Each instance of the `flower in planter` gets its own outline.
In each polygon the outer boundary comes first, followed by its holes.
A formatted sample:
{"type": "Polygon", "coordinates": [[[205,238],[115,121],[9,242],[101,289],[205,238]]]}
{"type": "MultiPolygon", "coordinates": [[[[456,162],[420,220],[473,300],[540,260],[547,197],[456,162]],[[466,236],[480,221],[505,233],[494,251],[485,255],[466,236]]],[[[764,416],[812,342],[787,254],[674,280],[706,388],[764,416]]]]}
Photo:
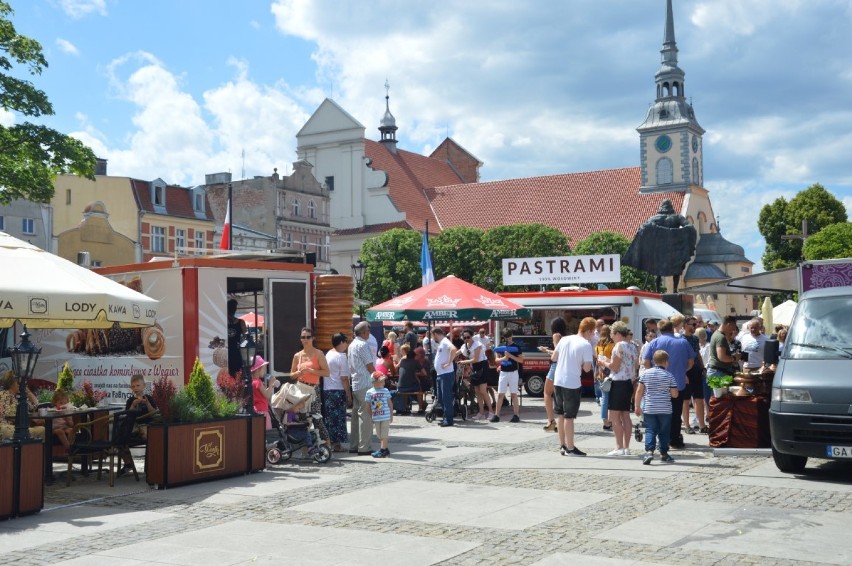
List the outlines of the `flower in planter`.
{"type": "Polygon", "coordinates": [[[97,407],[101,400],[107,398],[107,392],[95,389],[90,381],[84,380],[80,388],[72,391],[69,395],[69,399],[72,404],[77,407],[84,405],[91,407],[97,407]]]}
{"type": "Polygon", "coordinates": [[[164,421],[169,423],[192,422],[209,419],[230,417],[236,415],[241,406],[241,402],[229,398],[225,393],[216,391],[213,385],[212,379],[206,371],[198,358],[196,358],[189,381],[184,389],[177,391],[173,383],[167,378],[161,378],[154,382],[153,396],[159,407],[164,421]]]}
{"type": "Polygon", "coordinates": [[[733,376],[715,376],[707,378],[707,384],[710,388],[714,389],[718,389],[730,386],[733,382],[733,376]]]}
{"type": "Polygon", "coordinates": [[[241,402],[244,398],[244,390],[245,388],[241,370],[237,371],[235,376],[231,376],[226,368],[222,368],[219,372],[217,378],[217,387],[230,401],[241,402]]]}
{"type": "Polygon", "coordinates": [[[52,403],[54,391],[48,388],[44,388],[42,389],[38,389],[34,394],[38,400],[39,404],[48,403],[52,403]]]}
{"type": "Polygon", "coordinates": [[[169,377],[162,376],[153,382],[152,392],[152,396],[159,410],[163,420],[167,422],[171,422],[171,404],[177,392],[175,385],[169,377]]]}

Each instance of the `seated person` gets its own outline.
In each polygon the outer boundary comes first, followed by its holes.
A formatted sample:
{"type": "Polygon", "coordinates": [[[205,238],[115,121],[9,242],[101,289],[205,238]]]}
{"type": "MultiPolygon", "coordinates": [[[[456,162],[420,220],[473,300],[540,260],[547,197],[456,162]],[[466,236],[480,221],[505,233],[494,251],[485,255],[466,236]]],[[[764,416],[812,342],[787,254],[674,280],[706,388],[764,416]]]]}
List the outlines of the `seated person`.
{"type": "MultiPolygon", "coordinates": [[[[17,413],[19,387],[20,382],[11,369],[3,375],[2,384],[3,390],[0,390],[0,433],[0,439],[12,438],[15,430],[15,421],[17,413]]],[[[45,430],[42,419],[32,421],[34,426],[29,426],[29,437],[44,440],[45,430]]],[[[28,388],[26,392],[28,403],[28,411],[33,412],[38,404],[38,400],[28,388]]]]}
{"type": "Polygon", "coordinates": [[[144,393],[146,385],[144,377],[140,374],[135,374],[131,377],[130,384],[132,395],[127,398],[125,410],[138,412],[132,434],[146,440],[148,424],[152,421],[153,413],[157,408],[156,402],[154,401],[153,397],[144,393]]]}
{"type": "MultiPolygon", "coordinates": [[[[71,415],[64,417],[53,418],[52,433],[58,439],[65,450],[66,454],[68,453],[71,445],[74,441],[74,424],[71,415]]],[[[58,389],[53,392],[52,403],[55,409],[59,411],[66,409],[69,403],[69,398],[67,392],[61,389],[58,389]]]]}
{"type": "Polygon", "coordinates": [[[415,354],[415,360],[417,363],[416,375],[419,382],[421,391],[429,391],[432,387],[432,382],[431,373],[432,365],[426,355],[425,350],[421,345],[414,350],[415,354]]]}
{"type": "MultiPolygon", "coordinates": [[[[417,400],[420,413],[425,412],[426,404],[423,396],[421,383],[418,377],[418,370],[420,366],[415,358],[415,354],[408,343],[404,343],[400,348],[402,358],[399,364],[399,377],[397,393],[414,393],[417,400]]],[[[403,414],[411,412],[408,409],[409,405],[408,401],[410,396],[399,396],[394,405],[398,407],[397,414],[403,414]]]]}

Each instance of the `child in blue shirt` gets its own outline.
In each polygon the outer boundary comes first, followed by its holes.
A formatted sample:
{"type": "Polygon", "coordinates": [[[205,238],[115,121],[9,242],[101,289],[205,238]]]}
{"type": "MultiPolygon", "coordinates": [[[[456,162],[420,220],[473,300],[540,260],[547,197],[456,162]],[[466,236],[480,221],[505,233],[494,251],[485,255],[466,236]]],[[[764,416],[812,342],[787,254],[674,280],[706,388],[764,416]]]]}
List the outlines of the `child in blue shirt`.
{"type": "Polygon", "coordinates": [[[677,384],[673,375],[667,371],[669,356],[664,350],[656,350],[653,356],[654,367],[645,371],[640,378],[635,395],[635,414],[641,417],[644,411],[644,420],[646,428],[645,437],[645,453],[642,464],[649,465],[653,459],[653,455],[657,438],[659,439],[661,462],[673,464],[674,460],[668,453],[670,441],[670,432],[672,413],[672,398],[677,398],[678,394],[677,384]]]}
{"type": "Polygon", "coordinates": [[[388,447],[389,429],[389,425],[393,418],[393,406],[390,392],[385,386],[385,375],[377,371],[372,374],[372,381],[373,387],[366,392],[365,401],[369,404],[376,434],[380,441],[380,449],[375,451],[371,455],[375,458],[384,458],[390,455],[388,447]]]}

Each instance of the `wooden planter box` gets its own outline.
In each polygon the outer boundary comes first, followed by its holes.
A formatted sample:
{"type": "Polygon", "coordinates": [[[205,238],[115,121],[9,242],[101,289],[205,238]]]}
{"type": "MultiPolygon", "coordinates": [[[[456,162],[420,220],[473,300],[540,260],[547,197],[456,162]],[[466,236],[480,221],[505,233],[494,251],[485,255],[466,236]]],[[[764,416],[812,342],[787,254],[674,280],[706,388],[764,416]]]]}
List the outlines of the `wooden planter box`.
{"type": "Polygon", "coordinates": [[[237,416],[232,418],[190,423],[148,425],[145,473],[148,484],[161,489],[260,471],[265,468],[265,418],[261,416],[237,416]]]}
{"type": "Polygon", "coordinates": [[[43,443],[39,440],[30,440],[21,444],[13,443],[0,443],[0,519],[4,519],[39,512],[44,506],[44,485],[43,466],[44,450],[43,443]],[[17,497],[17,509],[14,508],[17,497]]]}

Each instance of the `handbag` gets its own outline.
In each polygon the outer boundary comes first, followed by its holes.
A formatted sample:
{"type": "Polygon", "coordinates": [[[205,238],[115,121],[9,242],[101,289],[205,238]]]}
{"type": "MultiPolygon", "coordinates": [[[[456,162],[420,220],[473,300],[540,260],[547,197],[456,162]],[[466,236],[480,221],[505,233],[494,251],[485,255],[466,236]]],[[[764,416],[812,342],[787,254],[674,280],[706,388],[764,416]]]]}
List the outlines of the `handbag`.
{"type": "Polygon", "coordinates": [[[601,391],[605,392],[609,392],[611,388],[613,380],[611,376],[606,376],[600,384],[600,387],[601,391]]]}

